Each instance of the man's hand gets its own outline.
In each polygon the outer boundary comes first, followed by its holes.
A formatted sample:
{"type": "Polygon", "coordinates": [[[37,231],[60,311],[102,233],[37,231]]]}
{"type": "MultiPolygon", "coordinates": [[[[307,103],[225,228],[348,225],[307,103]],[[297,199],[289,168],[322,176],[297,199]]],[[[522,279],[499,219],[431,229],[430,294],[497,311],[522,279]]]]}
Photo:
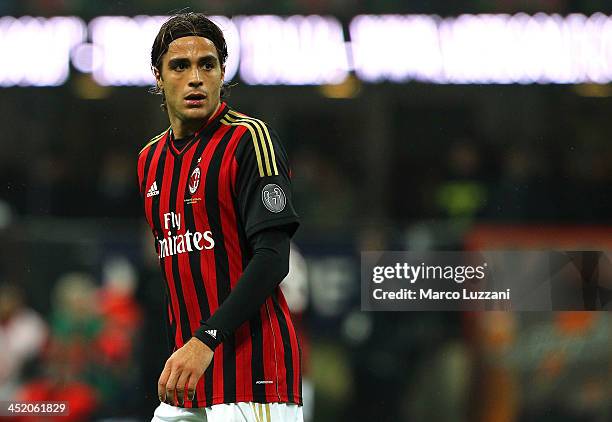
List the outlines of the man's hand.
{"type": "Polygon", "coordinates": [[[175,405],[175,398],[181,406],[184,402],[185,389],[187,389],[188,398],[193,400],[197,383],[210,364],[213,357],[213,351],[206,345],[193,336],[184,346],[174,352],[166,362],[165,366],[160,376],[158,384],[158,396],[161,401],[171,405],[175,405]]]}

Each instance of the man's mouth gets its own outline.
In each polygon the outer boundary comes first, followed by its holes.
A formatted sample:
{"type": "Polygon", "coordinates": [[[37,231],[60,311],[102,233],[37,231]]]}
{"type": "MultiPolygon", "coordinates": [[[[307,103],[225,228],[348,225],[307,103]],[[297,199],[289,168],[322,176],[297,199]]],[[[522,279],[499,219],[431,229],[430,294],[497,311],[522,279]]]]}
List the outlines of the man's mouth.
{"type": "Polygon", "coordinates": [[[191,106],[197,106],[201,105],[206,98],[207,97],[203,94],[197,93],[192,93],[184,97],[187,104],[191,106]]]}

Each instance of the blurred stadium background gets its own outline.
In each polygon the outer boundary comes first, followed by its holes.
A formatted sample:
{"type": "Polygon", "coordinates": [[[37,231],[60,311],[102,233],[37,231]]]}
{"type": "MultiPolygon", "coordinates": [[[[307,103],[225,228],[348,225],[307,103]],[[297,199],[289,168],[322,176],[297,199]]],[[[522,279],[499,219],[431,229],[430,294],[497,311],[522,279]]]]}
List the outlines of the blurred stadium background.
{"type": "Polygon", "coordinates": [[[611,3],[603,0],[420,0],[409,2],[386,0],[167,1],[1,0],[0,11],[0,125],[3,129],[0,161],[0,399],[70,400],[73,415],[62,420],[149,420],[156,405],[156,381],[166,356],[165,333],[161,330],[164,305],[162,281],[142,215],[135,178],[137,153],[147,140],[168,126],[159,98],[146,92],[151,80],[147,60],[160,17],[185,7],[215,15],[228,36],[234,84],[228,103],[244,112],[264,119],[280,133],[291,158],[297,209],[302,217],[287,289],[303,337],[307,421],[612,421],[610,316],[607,312],[507,313],[363,313],[359,304],[359,252],[365,250],[556,249],[611,250],[612,120],[612,18],[608,18],[611,3]]]}

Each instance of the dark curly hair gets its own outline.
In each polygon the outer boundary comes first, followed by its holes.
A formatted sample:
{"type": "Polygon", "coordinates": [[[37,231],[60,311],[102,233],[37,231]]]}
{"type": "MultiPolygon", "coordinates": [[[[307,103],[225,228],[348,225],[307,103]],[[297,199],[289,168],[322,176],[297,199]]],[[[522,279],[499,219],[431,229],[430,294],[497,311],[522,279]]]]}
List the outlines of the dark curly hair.
{"type": "MultiPolygon", "coordinates": [[[[228,55],[226,42],[223,33],[219,27],[205,15],[201,13],[189,12],[174,15],[167,20],[161,27],[154,41],[151,52],[151,65],[152,69],[156,69],[161,75],[163,55],[168,51],[169,44],[176,39],[187,36],[200,36],[209,39],[215,46],[220,62],[221,68],[224,68],[228,55]]],[[[165,98],[162,90],[156,85],[149,90],[153,93],[162,95],[162,108],[165,108],[165,98]]],[[[221,89],[221,98],[224,98],[228,93],[229,86],[224,83],[221,89]]]]}

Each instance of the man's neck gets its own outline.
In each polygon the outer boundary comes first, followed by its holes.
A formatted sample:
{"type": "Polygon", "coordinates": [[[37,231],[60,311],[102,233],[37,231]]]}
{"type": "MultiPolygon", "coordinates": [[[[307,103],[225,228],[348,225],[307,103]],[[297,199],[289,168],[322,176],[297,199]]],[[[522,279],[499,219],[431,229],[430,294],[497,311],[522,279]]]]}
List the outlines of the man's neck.
{"type": "Polygon", "coordinates": [[[218,111],[221,106],[221,101],[220,101],[214,111],[204,120],[194,120],[184,121],[175,116],[169,116],[169,118],[173,134],[175,139],[180,139],[191,136],[199,129],[207,123],[216,115],[218,111]]]}

